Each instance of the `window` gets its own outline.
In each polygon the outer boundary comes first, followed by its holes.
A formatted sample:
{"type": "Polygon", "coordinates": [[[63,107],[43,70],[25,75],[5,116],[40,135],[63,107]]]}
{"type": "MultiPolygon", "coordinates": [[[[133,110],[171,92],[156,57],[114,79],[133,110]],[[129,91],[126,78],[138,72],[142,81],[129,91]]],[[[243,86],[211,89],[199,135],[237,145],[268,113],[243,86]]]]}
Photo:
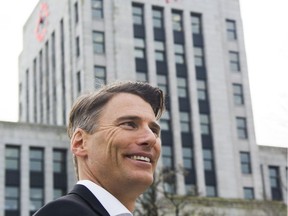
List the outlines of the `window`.
{"type": "Polygon", "coordinates": [[[273,166],[269,166],[269,172],[270,184],[271,190],[272,200],[282,200],[282,196],[280,180],[279,167],[273,166]]]}
{"type": "Polygon", "coordinates": [[[240,71],[240,65],[239,54],[238,52],[230,51],[229,50],[230,66],[230,70],[233,71],[240,71]]]}
{"type": "Polygon", "coordinates": [[[44,155],[43,149],[41,149],[31,148],[30,151],[30,171],[39,172],[43,172],[43,167],[44,169],[43,165],[44,155]]]}
{"type": "Polygon", "coordinates": [[[42,188],[30,188],[30,212],[35,212],[43,206],[44,202],[44,193],[42,188]]]}
{"type": "Polygon", "coordinates": [[[206,82],[203,80],[197,80],[197,94],[198,100],[204,101],[208,100],[207,97],[207,89],[206,82]]]}
{"type": "Polygon", "coordinates": [[[153,18],[153,27],[156,28],[162,29],[164,28],[163,21],[163,10],[158,8],[153,8],[152,14],[153,18]]]}
{"type": "Polygon", "coordinates": [[[163,167],[168,168],[172,168],[173,166],[172,152],[172,148],[171,146],[167,146],[163,145],[162,148],[162,153],[163,167]]]}
{"type": "Polygon", "coordinates": [[[200,118],[201,134],[204,135],[210,135],[210,124],[209,115],[207,114],[200,114],[200,118]]]}
{"type": "Polygon", "coordinates": [[[75,2],[74,7],[75,21],[76,25],[78,23],[79,19],[78,6],[78,2],[75,2]]]}
{"type": "Polygon", "coordinates": [[[204,59],[203,48],[199,47],[194,47],[194,56],[195,66],[198,67],[204,67],[204,59]]]}
{"type": "Polygon", "coordinates": [[[154,41],[155,51],[155,57],[156,61],[162,62],[165,61],[165,46],[164,42],[160,41],[154,41]]]}
{"type": "Polygon", "coordinates": [[[183,98],[187,98],[188,96],[187,82],[186,78],[181,77],[177,77],[177,85],[178,93],[178,97],[183,98]]]}
{"type": "Polygon", "coordinates": [[[214,170],[213,163],[213,153],[211,149],[203,149],[203,153],[204,165],[204,170],[207,171],[212,171],[214,170]]]}
{"type": "Polygon", "coordinates": [[[92,0],[91,5],[92,3],[92,18],[95,19],[102,19],[103,17],[103,0],[92,0]]]}
{"type": "Polygon", "coordinates": [[[236,105],[243,105],[244,103],[244,101],[243,88],[241,84],[235,84],[234,82],[233,87],[234,103],[236,105]]]}
{"type": "Polygon", "coordinates": [[[172,14],[172,20],[173,30],[176,31],[182,31],[182,13],[177,11],[173,11],[172,14]]]}
{"type": "Polygon", "coordinates": [[[62,174],[66,173],[66,151],[64,150],[53,150],[53,172],[56,173],[62,173],[62,174]]]}
{"type": "Polygon", "coordinates": [[[105,83],[106,85],[106,68],[101,66],[94,66],[94,71],[95,83],[95,87],[96,89],[104,85],[105,83]]]}
{"type": "Polygon", "coordinates": [[[79,37],[80,36],[76,37],[76,56],[79,57],[80,55],[80,41],[79,37]]]}
{"type": "Polygon", "coordinates": [[[237,39],[236,28],[236,24],[234,20],[226,20],[227,36],[228,40],[235,40],[237,39]]]}
{"type": "Polygon", "coordinates": [[[174,48],[175,60],[176,64],[185,64],[184,48],[184,45],[182,44],[174,44],[174,48]]]}
{"type": "Polygon", "coordinates": [[[190,170],[193,169],[193,153],[191,147],[183,147],[182,149],[183,159],[183,163],[184,169],[190,170]]]}
{"type": "Polygon", "coordinates": [[[251,187],[244,187],[244,199],[249,199],[250,200],[255,198],[254,195],[254,189],[251,187]]]}
{"type": "Polygon", "coordinates": [[[77,80],[76,78],[77,82],[77,90],[78,96],[81,91],[81,73],[82,72],[78,71],[76,77],[77,75],[77,80]]]}
{"type": "Polygon", "coordinates": [[[6,170],[21,170],[19,169],[20,157],[20,148],[15,146],[6,146],[5,153],[5,166],[6,170]]]}
{"type": "Polygon", "coordinates": [[[103,32],[93,31],[93,49],[95,54],[103,54],[105,52],[104,43],[104,34],[103,32]]]}
{"type": "Polygon", "coordinates": [[[206,185],[206,196],[209,197],[215,197],[217,195],[216,192],[216,187],[213,185],[206,185]]]}
{"type": "Polygon", "coordinates": [[[20,187],[12,186],[5,186],[5,210],[8,211],[15,211],[19,210],[20,193],[19,188],[20,187]]]}
{"type": "Polygon", "coordinates": [[[136,79],[137,81],[146,82],[148,81],[148,77],[147,73],[139,72],[137,72],[136,75],[136,79]]]}
{"type": "Polygon", "coordinates": [[[136,25],[144,25],[144,20],[143,16],[144,18],[143,6],[141,5],[133,5],[132,9],[133,19],[133,24],[136,25]]]}
{"type": "Polygon", "coordinates": [[[147,58],[145,56],[145,40],[142,38],[134,38],[134,50],[135,58],[143,59],[147,58]]]}
{"type": "Polygon", "coordinates": [[[170,112],[166,110],[163,114],[160,120],[160,123],[161,131],[167,131],[171,130],[170,127],[170,112]]]}
{"type": "Polygon", "coordinates": [[[201,19],[200,15],[191,15],[191,22],[192,30],[193,34],[201,34],[201,19]]]}
{"type": "Polygon", "coordinates": [[[251,174],[252,170],[251,172],[251,164],[250,153],[248,152],[240,152],[241,169],[241,170],[243,174],[251,174]]]}
{"type": "Polygon", "coordinates": [[[246,139],[248,138],[247,127],[246,118],[242,117],[238,117],[236,118],[237,126],[237,130],[238,138],[241,139],[246,139]]]}
{"type": "Polygon", "coordinates": [[[157,83],[158,87],[162,90],[164,94],[167,94],[168,92],[168,85],[167,76],[163,75],[157,75],[157,83]]]}
{"type": "Polygon", "coordinates": [[[189,133],[190,131],[190,114],[187,112],[180,112],[180,126],[181,132],[184,132],[189,133]]]}

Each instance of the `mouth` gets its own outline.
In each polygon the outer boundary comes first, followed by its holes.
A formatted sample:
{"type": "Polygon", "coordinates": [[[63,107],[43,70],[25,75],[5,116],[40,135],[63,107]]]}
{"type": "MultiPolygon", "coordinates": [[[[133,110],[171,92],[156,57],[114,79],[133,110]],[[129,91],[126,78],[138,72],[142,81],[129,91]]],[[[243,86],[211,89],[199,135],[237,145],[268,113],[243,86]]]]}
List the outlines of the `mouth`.
{"type": "Polygon", "coordinates": [[[149,157],[137,155],[133,155],[129,157],[130,159],[143,162],[150,163],[151,163],[151,159],[149,157]]]}

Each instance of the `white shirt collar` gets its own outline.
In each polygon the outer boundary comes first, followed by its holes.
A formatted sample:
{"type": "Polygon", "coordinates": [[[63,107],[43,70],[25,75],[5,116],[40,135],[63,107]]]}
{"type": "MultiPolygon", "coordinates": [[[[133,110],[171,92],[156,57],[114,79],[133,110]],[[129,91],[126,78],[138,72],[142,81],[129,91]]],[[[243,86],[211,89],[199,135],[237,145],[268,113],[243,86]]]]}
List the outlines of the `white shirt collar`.
{"type": "Polygon", "coordinates": [[[111,194],[103,188],[89,180],[81,180],[76,183],[86,186],[86,187],[90,190],[103,206],[106,209],[110,216],[133,216],[131,212],[117,199],[111,194]]]}

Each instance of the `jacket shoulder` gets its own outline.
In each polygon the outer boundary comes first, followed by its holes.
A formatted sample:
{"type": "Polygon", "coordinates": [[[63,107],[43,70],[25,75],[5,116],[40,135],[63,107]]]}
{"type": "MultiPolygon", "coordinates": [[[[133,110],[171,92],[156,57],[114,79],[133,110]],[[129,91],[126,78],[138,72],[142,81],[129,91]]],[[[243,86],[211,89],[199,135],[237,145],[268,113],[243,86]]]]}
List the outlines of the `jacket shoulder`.
{"type": "Polygon", "coordinates": [[[52,214],[64,216],[84,216],[82,215],[89,216],[101,216],[101,215],[91,209],[87,203],[80,197],[74,194],[69,194],[65,196],[64,196],[53,201],[47,204],[38,210],[33,216],[51,216],[52,214]]]}

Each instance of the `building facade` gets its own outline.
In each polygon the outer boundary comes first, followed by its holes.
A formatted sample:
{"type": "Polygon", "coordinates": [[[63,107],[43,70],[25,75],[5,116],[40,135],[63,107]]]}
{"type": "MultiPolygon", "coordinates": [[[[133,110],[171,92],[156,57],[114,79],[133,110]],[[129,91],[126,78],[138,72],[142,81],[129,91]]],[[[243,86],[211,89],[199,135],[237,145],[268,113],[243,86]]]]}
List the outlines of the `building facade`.
{"type": "Polygon", "coordinates": [[[54,126],[24,123],[0,122],[0,133],[1,137],[0,144],[0,189],[2,192],[0,198],[0,215],[11,216],[26,216],[31,215],[49,200],[51,200],[64,194],[72,187],[75,182],[74,169],[72,163],[71,155],[69,151],[69,140],[64,126],[54,126]]]}
{"type": "Polygon", "coordinates": [[[197,193],[201,196],[229,198],[238,198],[263,200],[265,188],[261,174],[263,170],[260,166],[259,148],[256,143],[254,128],[243,32],[239,0],[220,0],[214,1],[190,0],[54,0],[40,0],[23,28],[23,50],[19,57],[19,120],[22,122],[61,127],[67,125],[67,116],[74,99],[83,92],[96,90],[102,84],[117,80],[133,80],[146,81],[163,89],[167,96],[167,111],[160,122],[162,129],[162,156],[159,167],[172,169],[185,168],[187,175],[176,175],[175,184],[167,184],[167,189],[180,195],[197,193]]]}

